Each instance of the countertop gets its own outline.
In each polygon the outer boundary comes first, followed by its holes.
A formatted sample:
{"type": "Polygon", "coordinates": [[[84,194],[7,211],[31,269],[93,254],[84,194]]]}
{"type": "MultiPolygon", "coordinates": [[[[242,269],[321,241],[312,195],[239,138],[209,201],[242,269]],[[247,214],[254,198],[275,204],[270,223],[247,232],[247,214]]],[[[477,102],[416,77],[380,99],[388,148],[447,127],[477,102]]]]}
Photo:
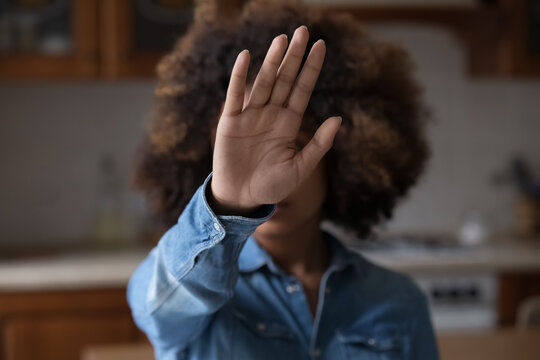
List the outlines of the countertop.
{"type": "MultiPolygon", "coordinates": [[[[32,259],[0,260],[0,291],[23,291],[117,287],[124,287],[135,269],[148,253],[151,248],[136,248],[103,252],[87,252],[71,253],[32,259]]],[[[498,272],[505,271],[540,271],[540,241],[506,241],[483,246],[427,250],[364,250],[360,251],[365,257],[375,263],[401,272],[410,273],[442,271],[447,272],[481,270],[498,272]]]]}
{"type": "Polygon", "coordinates": [[[367,258],[377,264],[399,271],[407,273],[430,272],[439,271],[443,272],[468,271],[520,272],[533,271],[540,271],[540,240],[534,241],[519,241],[504,241],[492,243],[488,245],[462,246],[438,249],[414,250],[405,249],[387,250],[367,250],[359,251],[367,258]]]}
{"type": "Polygon", "coordinates": [[[20,291],[71,289],[106,288],[122,287],[126,286],[131,274],[151,249],[136,248],[136,249],[120,249],[108,252],[89,251],[85,252],[67,253],[59,255],[53,255],[41,258],[27,259],[20,258],[16,260],[0,261],[0,291],[9,291],[13,290],[20,291]]]}

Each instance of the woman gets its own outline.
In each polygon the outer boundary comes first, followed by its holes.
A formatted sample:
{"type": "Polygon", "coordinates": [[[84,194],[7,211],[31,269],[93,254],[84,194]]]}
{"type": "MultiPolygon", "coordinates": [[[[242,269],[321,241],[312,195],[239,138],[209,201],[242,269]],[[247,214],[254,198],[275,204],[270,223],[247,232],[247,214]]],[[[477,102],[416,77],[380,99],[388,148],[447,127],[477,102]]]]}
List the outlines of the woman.
{"type": "Polygon", "coordinates": [[[375,42],[348,16],[324,17],[299,5],[254,1],[248,5],[234,26],[220,23],[207,12],[200,9],[193,26],[158,67],[157,111],[140,150],[133,185],[145,193],[155,211],[169,228],[135,272],[128,285],[128,299],[135,321],[152,342],[157,359],[439,359],[425,297],[408,276],[376,266],[343,246],[335,237],[319,228],[324,218],[355,232],[361,239],[372,235],[373,226],[391,215],[397,199],[404,196],[420,175],[430,152],[423,135],[424,113],[417,84],[411,79],[411,66],[407,53],[397,46],[375,42]]]}

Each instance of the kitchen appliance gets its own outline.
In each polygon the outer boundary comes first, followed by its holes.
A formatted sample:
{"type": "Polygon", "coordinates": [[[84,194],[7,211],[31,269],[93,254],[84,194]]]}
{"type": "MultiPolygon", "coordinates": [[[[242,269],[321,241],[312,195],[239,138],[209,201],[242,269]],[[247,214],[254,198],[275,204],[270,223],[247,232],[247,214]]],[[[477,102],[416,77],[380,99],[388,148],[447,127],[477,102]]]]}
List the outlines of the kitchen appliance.
{"type": "Polygon", "coordinates": [[[428,299],[433,323],[436,330],[471,330],[494,329],[497,325],[497,275],[489,272],[457,272],[455,273],[436,273],[428,274],[424,273],[412,274],[413,278],[426,295],[428,299]]]}

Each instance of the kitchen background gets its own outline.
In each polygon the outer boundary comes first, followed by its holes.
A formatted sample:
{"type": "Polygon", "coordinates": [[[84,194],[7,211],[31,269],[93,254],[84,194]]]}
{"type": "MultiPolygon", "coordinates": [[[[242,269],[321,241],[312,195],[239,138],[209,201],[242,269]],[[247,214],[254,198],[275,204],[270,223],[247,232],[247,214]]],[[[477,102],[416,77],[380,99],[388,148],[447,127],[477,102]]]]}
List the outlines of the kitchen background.
{"type": "MultiPolygon", "coordinates": [[[[371,19],[370,30],[379,38],[400,43],[409,50],[417,66],[417,76],[425,88],[425,98],[434,114],[428,132],[433,154],[424,176],[397,208],[393,219],[379,230],[400,240],[399,235],[408,234],[407,241],[390,241],[360,250],[384,264],[413,275],[430,296],[437,329],[494,330],[511,326],[517,321],[517,303],[540,292],[540,236],[532,218],[540,222],[540,215],[523,200],[523,189],[518,186],[513,159],[521,158],[535,178],[540,180],[540,52],[529,54],[537,62],[533,70],[521,71],[507,68],[471,71],[471,42],[464,40],[460,22],[446,20],[457,14],[476,15],[495,10],[505,14],[536,1],[410,1],[389,1],[381,19],[371,19]],[[401,19],[395,15],[402,8],[407,9],[401,19]],[[512,302],[511,310],[501,307],[512,302]],[[502,300],[501,292],[511,296],[502,300]]],[[[21,66],[10,69],[9,37],[5,37],[4,48],[0,47],[0,220],[0,305],[4,290],[6,298],[31,293],[36,296],[57,291],[99,291],[102,279],[105,289],[115,292],[111,297],[124,316],[127,310],[121,306],[122,287],[134,265],[144,257],[144,247],[155,235],[143,199],[128,188],[134,150],[152,110],[154,83],[151,70],[126,74],[107,66],[93,74],[57,76],[55,71],[27,75],[21,66]],[[91,280],[88,272],[73,268],[77,263],[94,268],[117,269],[115,276],[105,273],[91,280]],[[73,249],[78,260],[70,260],[64,253],[59,265],[51,260],[60,249],[73,249]],[[80,254],[94,246],[100,248],[98,260],[80,254]],[[112,233],[119,242],[108,251],[102,248],[112,233]],[[81,279],[57,274],[65,270],[81,275],[81,279]],[[58,277],[57,284],[44,276],[49,270],[58,277]],[[41,275],[30,272],[36,268],[41,275]]],[[[19,309],[23,320],[0,322],[5,327],[4,354],[0,349],[0,359],[24,359],[27,353],[16,346],[25,342],[23,335],[57,328],[58,320],[44,316],[42,327],[35,329],[25,322],[25,312],[19,309]]],[[[86,1],[117,10],[135,3],[130,1],[86,1]]],[[[77,46],[57,40],[48,46],[51,51],[67,51],[77,46]]],[[[7,31],[10,17],[6,1],[0,19],[0,30],[7,31]]],[[[374,6],[368,1],[348,1],[346,6],[364,9],[374,6]]],[[[119,343],[143,338],[130,328],[127,338],[117,338],[119,343]]],[[[538,42],[539,17],[537,7],[535,21],[530,27],[538,42]]],[[[68,330],[72,324],[85,334],[84,325],[75,320],[62,325],[68,330]]],[[[89,342],[73,338],[74,352],[89,342]]],[[[504,35],[506,27],[514,29],[510,16],[499,29],[504,35]]],[[[11,313],[0,311],[0,318],[14,318],[11,313]]],[[[125,328],[119,320],[108,328],[125,328]]],[[[100,342],[114,343],[115,335],[100,342]]],[[[335,229],[348,242],[350,236],[335,229]]],[[[480,33],[488,43],[493,39],[480,33]]]]}

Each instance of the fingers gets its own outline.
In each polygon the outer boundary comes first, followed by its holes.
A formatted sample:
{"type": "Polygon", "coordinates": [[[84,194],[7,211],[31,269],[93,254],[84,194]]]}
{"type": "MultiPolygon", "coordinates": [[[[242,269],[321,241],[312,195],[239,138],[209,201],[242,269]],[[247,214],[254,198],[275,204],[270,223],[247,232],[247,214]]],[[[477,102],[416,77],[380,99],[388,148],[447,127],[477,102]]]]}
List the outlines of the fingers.
{"type": "Polygon", "coordinates": [[[308,178],[322,158],[332,146],[335,137],[338,131],[342,121],[341,117],[333,117],[326,120],[317,130],[313,137],[309,142],[295,157],[295,163],[299,176],[299,182],[302,182],[308,178]]]}
{"type": "Polygon", "coordinates": [[[280,67],[278,70],[277,77],[271,96],[270,103],[282,106],[288,96],[295,81],[305,52],[309,37],[308,28],[304,25],[296,29],[291,40],[291,43],[280,67]]]}
{"type": "Polygon", "coordinates": [[[326,51],[326,47],[323,40],[318,40],[312,47],[307,59],[288,99],[286,107],[302,117],[307,106],[323,64],[326,51]]]}
{"type": "Polygon", "coordinates": [[[222,114],[225,115],[236,115],[241,113],[243,107],[247,73],[248,72],[250,56],[247,49],[239,53],[233,67],[227,92],[224,108],[222,114]]]}
{"type": "Polygon", "coordinates": [[[247,106],[260,107],[266,104],[269,98],[273,88],[277,72],[280,65],[287,46],[287,38],[285,34],[283,34],[274,38],[274,39],[268,50],[263,63],[253,85],[253,88],[248,101],[247,106]]]}

